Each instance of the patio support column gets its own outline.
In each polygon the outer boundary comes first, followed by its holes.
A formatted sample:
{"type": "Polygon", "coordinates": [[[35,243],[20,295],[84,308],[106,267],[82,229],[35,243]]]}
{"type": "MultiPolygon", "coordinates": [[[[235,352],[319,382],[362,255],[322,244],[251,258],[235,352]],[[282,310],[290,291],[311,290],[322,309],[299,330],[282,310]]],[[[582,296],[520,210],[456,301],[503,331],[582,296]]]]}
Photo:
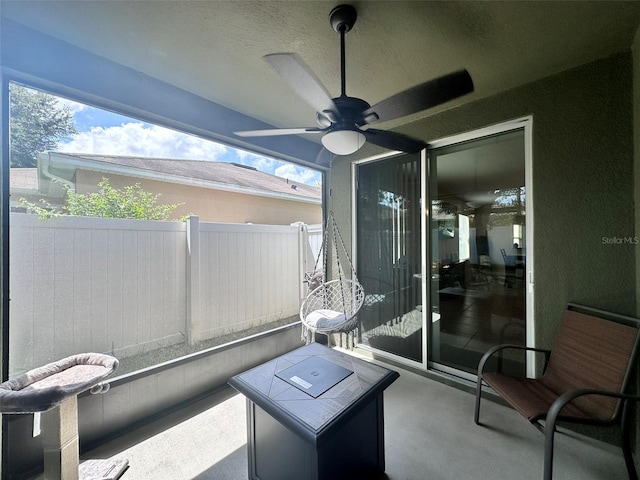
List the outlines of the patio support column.
{"type": "Polygon", "coordinates": [[[187,337],[189,345],[193,345],[199,341],[201,336],[200,292],[200,249],[199,216],[189,216],[186,223],[187,246],[186,275],[186,321],[187,337]]]}

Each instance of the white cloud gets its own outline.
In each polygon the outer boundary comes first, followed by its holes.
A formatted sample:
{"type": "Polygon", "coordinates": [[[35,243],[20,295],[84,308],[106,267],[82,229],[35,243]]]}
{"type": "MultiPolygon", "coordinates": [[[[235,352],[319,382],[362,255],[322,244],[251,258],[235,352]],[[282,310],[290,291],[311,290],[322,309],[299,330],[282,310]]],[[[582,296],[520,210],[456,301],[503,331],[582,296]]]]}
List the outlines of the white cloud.
{"type": "Polygon", "coordinates": [[[58,145],[61,152],[123,155],[165,158],[177,158],[215,161],[224,155],[228,151],[225,146],[203,139],[158,126],[146,126],[142,123],[134,122],[110,127],[93,127],[89,130],[74,135],[70,142],[58,145]]]}
{"type": "Polygon", "coordinates": [[[274,172],[275,175],[302,183],[312,185],[314,185],[320,181],[321,177],[319,172],[297,166],[292,164],[285,164],[276,168],[274,172]]]}
{"type": "Polygon", "coordinates": [[[321,177],[320,172],[288,163],[249,152],[241,150],[236,150],[236,156],[239,163],[252,166],[261,171],[267,172],[291,180],[310,185],[314,185],[321,181],[321,177]]]}
{"type": "Polygon", "coordinates": [[[274,159],[242,150],[236,150],[235,152],[238,162],[245,165],[249,165],[254,167],[261,171],[273,173],[276,168],[283,163],[274,159]]]}

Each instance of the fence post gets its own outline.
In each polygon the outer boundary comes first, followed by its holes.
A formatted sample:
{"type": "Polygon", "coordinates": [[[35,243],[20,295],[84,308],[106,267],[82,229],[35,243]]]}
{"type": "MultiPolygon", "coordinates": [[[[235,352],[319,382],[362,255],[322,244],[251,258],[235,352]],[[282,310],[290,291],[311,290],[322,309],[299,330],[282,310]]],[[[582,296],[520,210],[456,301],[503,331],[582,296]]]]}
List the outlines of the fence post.
{"type": "Polygon", "coordinates": [[[290,225],[297,227],[298,231],[298,260],[299,292],[299,296],[301,303],[306,295],[306,288],[304,282],[307,269],[306,260],[307,257],[306,250],[309,244],[308,231],[307,225],[302,222],[295,222],[290,225]]]}
{"type": "Polygon", "coordinates": [[[186,296],[186,321],[187,339],[189,346],[199,342],[201,335],[200,288],[200,249],[199,216],[188,216],[186,224],[187,246],[186,257],[186,286],[185,290],[186,296]]]}

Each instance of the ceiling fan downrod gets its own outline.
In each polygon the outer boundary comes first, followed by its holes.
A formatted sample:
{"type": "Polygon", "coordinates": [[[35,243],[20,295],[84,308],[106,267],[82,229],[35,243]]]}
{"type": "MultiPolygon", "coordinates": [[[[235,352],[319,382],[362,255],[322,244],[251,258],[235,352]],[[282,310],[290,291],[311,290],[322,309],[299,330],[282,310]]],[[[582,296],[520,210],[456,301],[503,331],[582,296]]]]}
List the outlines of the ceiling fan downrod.
{"type": "Polygon", "coordinates": [[[334,30],[340,34],[341,71],[341,96],[346,96],[346,63],[345,59],[346,55],[345,42],[345,36],[353,27],[357,18],[357,13],[355,8],[350,5],[340,5],[332,9],[329,15],[330,24],[334,30]]]}

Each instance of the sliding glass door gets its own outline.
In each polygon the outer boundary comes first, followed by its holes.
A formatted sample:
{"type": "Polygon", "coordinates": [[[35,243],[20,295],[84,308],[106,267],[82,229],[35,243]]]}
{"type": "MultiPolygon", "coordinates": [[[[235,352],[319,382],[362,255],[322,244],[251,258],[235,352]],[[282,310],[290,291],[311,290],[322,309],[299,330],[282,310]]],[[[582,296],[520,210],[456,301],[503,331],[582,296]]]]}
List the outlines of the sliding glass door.
{"type": "MultiPolygon", "coordinates": [[[[526,345],[527,241],[524,128],[519,128],[429,150],[429,181],[430,255],[429,358],[433,368],[475,373],[482,354],[492,346],[501,343],[526,345]]],[[[501,357],[502,368],[524,374],[525,360],[523,355],[501,357]]]]}
{"type": "Polygon", "coordinates": [[[359,316],[361,323],[361,343],[366,346],[421,363],[423,359],[423,325],[421,291],[421,170],[420,154],[398,156],[385,160],[362,164],[357,167],[357,254],[358,275],[366,293],[365,304],[359,316]]]}
{"type": "MultiPolygon", "coordinates": [[[[424,154],[402,155],[355,165],[355,223],[358,274],[366,293],[365,305],[359,315],[362,346],[404,362],[468,378],[474,377],[481,355],[493,345],[503,343],[526,345],[531,333],[533,283],[531,264],[533,249],[530,222],[531,203],[526,180],[530,166],[530,119],[525,119],[432,143],[424,154]]],[[[524,373],[526,360],[523,354],[499,356],[502,370],[524,373]]]]}

